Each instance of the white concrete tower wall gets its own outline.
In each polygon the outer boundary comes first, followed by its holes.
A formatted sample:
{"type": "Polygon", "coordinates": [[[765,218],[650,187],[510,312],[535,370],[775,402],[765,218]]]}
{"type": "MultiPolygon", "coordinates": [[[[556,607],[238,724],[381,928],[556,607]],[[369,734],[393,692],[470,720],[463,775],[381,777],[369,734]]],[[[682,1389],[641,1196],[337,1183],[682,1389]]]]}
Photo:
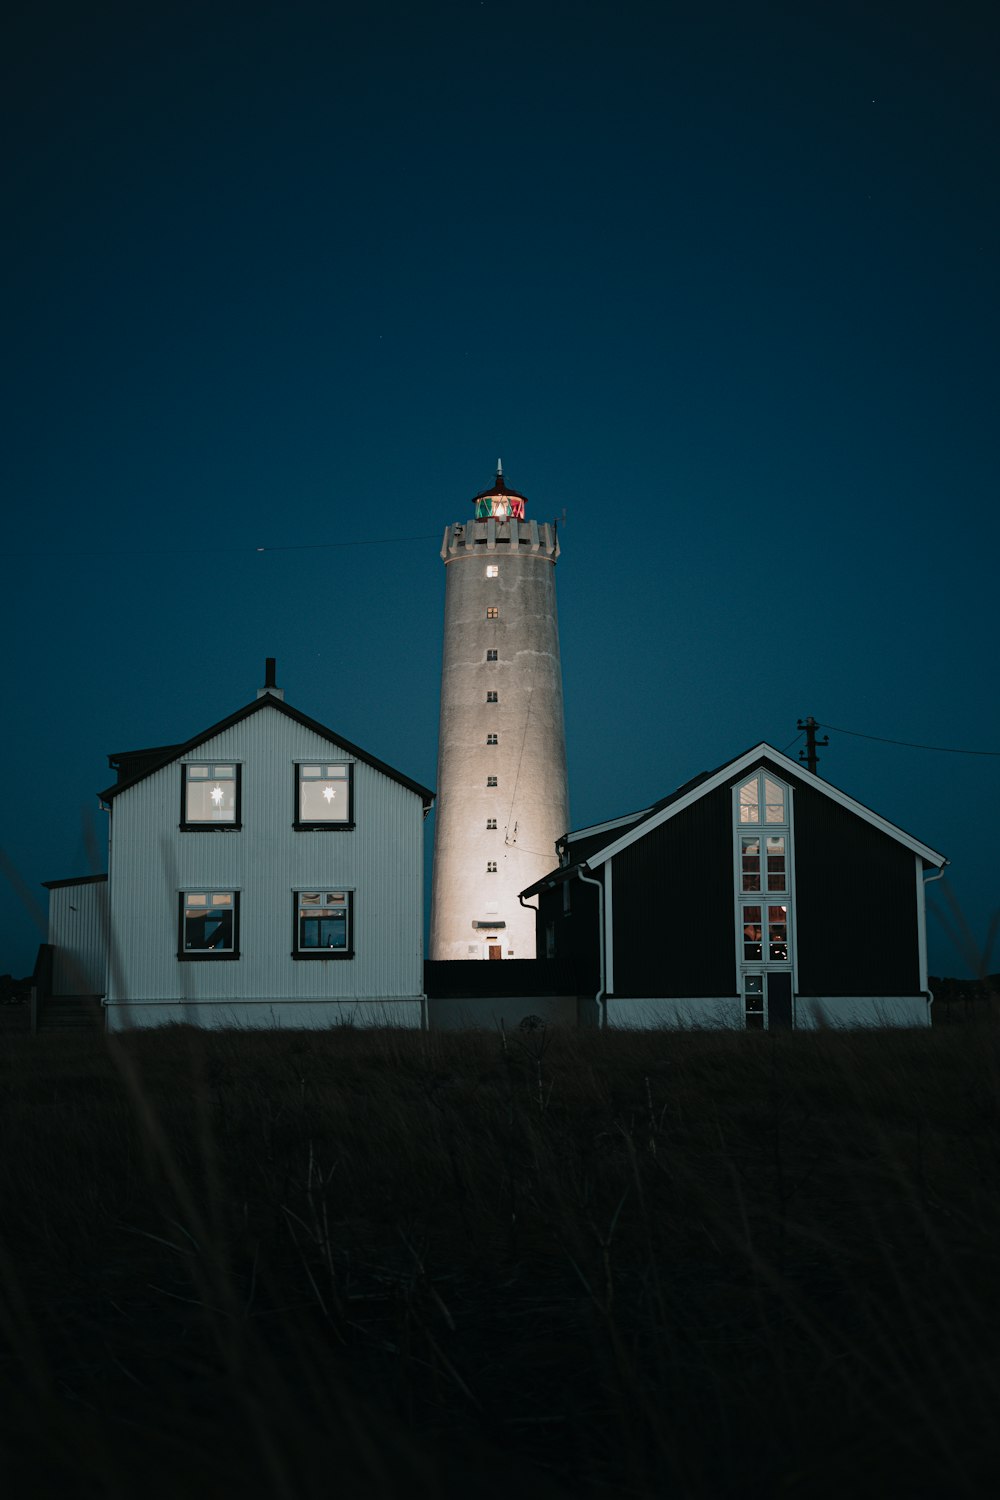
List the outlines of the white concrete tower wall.
{"type": "Polygon", "coordinates": [[[506,488],[499,470],[495,488],[475,498],[477,518],[446,529],[441,555],[447,569],[430,941],[430,959],[533,958],[536,950],[534,913],[520,905],[518,893],[557,864],[555,843],[569,827],[562,684],[556,604],[555,565],[559,550],[555,526],[524,520],[524,497],[506,488]]]}

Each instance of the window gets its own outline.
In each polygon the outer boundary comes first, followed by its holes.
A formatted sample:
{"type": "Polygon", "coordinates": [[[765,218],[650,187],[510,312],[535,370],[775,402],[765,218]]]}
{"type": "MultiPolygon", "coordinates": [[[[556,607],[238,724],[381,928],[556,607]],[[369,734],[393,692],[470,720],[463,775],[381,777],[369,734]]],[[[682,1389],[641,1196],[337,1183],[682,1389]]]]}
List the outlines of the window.
{"type": "Polygon", "coordinates": [[[183,960],[239,959],[238,936],[239,891],[201,890],[180,893],[180,921],[178,959],[183,960]]]}
{"type": "Polygon", "coordinates": [[[189,763],[182,766],[183,781],[182,791],[181,830],[188,831],[223,829],[236,829],[240,827],[240,768],[237,764],[189,763]]]}
{"type": "Polygon", "coordinates": [[[353,958],[353,892],[341,890],[337,891],[301,891],[294,893],[295,909],[295,922],[293,958],[305,959],[353,958]]]}
{"type": "Polygon", "coordinates": [[[486,740],[487,745],[498,745],[498,734],[492,733],[487,735],[486,740]]]}
{"type": "Polygon", "coordinates": [[[487,873],[497,873],[497,861],[489,861],[487,864],[487,873]]]}
{"type": "Polygon", "coordinates": [[[745,1021],[746,1029],[764,1029],[764,1007],[763,978],[762,974],[746,975],[744,991],[745,1021]]]}
{"type": "Polygon", "coordinates": [[[353,828],[352,767],[351,763],[314,763],[300,763],[296,768],[296,814],[295,829],[302,830],[353,828]]]}
{"type": "Polygon", "coordinates": [[[769,824],[782,824],[787,822],[786,809],[786,789],[778,782],[763,772],[758,772],[739,788],[740,821],[745,824],[757,824],[763,821],[769,824]],[[764,815],[762,820],[761,814],[762,808],[764,815]]]}
{"type": "Polygon", "coordinates": [[[488,607],[486,610],[486,618],[490,620],[496,620],[499,616],[499,611],[498,607],[488,607]]]}
{"type": "Polygon", "coordinates": [[[763,767],[734,788],[734,848],[737,918],[737,951],[739,962],[739,979],[744,1000],[744,1018],[747,1029],[763,1029],[773,1025],[792,1024],[793,991],[791,881],[792,826],[791,790],[763,767]],[[776,999],[773,1008],[768,997],[788,995],[784,1012],[776,999]]]}
{"type": "Polygon", "coordinates": [[[486,566],[485,575],[488,579],[493,579],[498,577],[499,570],[497,565],[491,564],[486,566]]]}
{"type": "Polygon", "coordinates": [[[498,703],[498,691],[487,691],[486,696],[486,701],[489,703],[498,703]]]}
{"type": "Polygon", "coordinates": [[[497,830],[497,820],[494,818],[488,818],[486,821],[486,826],[488,830],[497,830]]]}
{"type": "Polygon", "coordinates": [[[488,649],[486,653],[486,660],[489,662],[494,662],[498,660],[498,653],[496,649],[488,649]]]}
{"type": "Polygon", "coordinates": [[[496,776],[488,776],[486,781],[487,787],[495,787],[499,784],[496,776]]]}

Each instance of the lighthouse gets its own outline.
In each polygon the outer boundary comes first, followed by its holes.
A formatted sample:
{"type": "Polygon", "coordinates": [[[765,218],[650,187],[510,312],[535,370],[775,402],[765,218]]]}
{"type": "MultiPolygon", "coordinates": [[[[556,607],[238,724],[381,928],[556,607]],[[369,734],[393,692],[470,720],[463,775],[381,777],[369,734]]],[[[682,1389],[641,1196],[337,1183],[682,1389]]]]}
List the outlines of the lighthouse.
{"type": "Polygon", "coordinates": [[[562,684],[554,571],[560,550],[555,525],[526,519],[526,496],[508,487],[499,461],[494,485],[473,497],[473,517],[446,528],[441,550],[446,582],[435,833],[429,954],[432,960],[535,958],[535,913],[520,904],[518,893],[550,871],[557,860],[555,843],[568,829],[568,804],[562,684]]]}

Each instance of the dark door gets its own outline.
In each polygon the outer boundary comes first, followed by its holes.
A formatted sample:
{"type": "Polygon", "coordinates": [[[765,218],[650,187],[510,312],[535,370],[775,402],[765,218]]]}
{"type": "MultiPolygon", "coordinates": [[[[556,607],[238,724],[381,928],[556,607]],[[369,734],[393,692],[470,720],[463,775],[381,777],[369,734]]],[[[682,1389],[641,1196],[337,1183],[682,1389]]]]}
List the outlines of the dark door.
{"type": "Polygon", "coordinates": [[[792,1029],[792,998],[791,973],[786,971],[771,971],[767,977],[768,1029],[792,1029]]]}

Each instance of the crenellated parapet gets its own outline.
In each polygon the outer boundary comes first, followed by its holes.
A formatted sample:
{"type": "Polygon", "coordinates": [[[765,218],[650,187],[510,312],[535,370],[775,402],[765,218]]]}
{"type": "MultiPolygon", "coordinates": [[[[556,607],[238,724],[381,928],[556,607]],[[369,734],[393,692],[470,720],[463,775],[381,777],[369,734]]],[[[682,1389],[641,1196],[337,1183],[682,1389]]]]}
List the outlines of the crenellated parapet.
{"type": "Polygon", "coordinates": [[[476,520],[466,523],[457,522],[445,529],[440,555],[445,563],[503,549],[510,555],[532,555],[545,558],[554,564],[560,553],[557,528],[554,523],[539,523],[535,520],[499,519],[491,517],[485,520],[476,520]]]}

